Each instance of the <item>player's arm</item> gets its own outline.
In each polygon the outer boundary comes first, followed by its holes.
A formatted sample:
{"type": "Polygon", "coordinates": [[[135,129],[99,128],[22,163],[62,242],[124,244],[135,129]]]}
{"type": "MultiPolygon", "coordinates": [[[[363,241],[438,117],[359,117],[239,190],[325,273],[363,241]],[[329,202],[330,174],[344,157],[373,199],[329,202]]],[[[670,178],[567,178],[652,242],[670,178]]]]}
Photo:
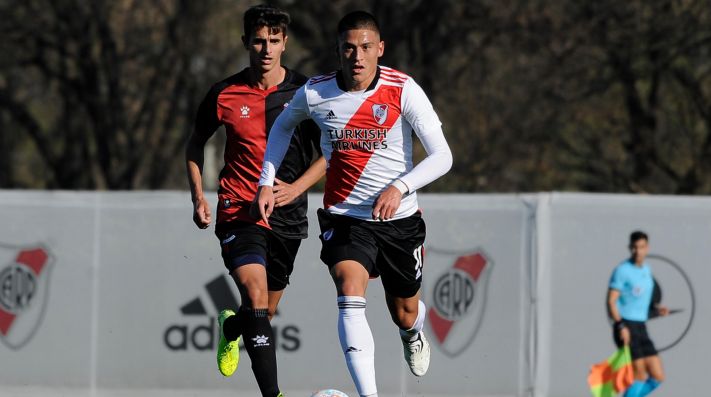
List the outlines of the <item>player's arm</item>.
{"type": "Polygon", "coordinates": [[[443,132],[441,123],[431,103],[422,89],[410,78],[403,87],[403,115],[412,126],[415,132],[422,143],[427,156],[408,173],[398,179],[407,187],[409,192],[413,192],[437,179],[450,170],[453,162],[452,154],[443,132]]]}
{"type": "Polygon", "coordinates": [[[213,134],[219,123],[217,116],[216,107],[217,94],[213,88],[199,106],[194,129],[187,141],[185,151],[185,157],[187,174],[193,206],[193,221],[200,228],[205,230],[212,221],[209,203],[205,197],[203,189],[202,180],[204,161],[204,148],[206,143],[213,134]]]}
{"type": "Polygon", "coordinates": [[[375,202],[373,213],[373,219],[390,219],[396,212],[403,195],[411,193],[435,180],[445,174],[451,168],[453,160],[451,151],[447,143],[442,130],[440,121],[429,100],[424,92],[412,79],[408,79],[403,89],[402,100],[402,116],[410,123],[428,155],[410,171],[394,181],[389,187],[384,190],[375,202]]]}
{"type": "Polygon", "coordinates": [[[655,277],[653,277],[653,289],[652,300],[650,304],[649,317],[650,318],[669,315],[670,313],[669,309],[661,303],[662,295],[661,288],[655,277]]]}
{"type": "Polygon", "coordinates": [[[290,184],[285,183],[277,178],[275,178],[275,184],[273,188],[275,207],[281,207],[288,204],[307,190],[317,182],[325,175],[326,167],[326,163],[325,158],[322,156],[311,164],[309,168],[296,180],[290,184]]]}
{"type": "Polygon", "coordinates": [[[629,345],[630,339],[630,334],[629,330],[626,326],[621,316],[617,307],[617,301],[620,296],[620,291],[613,288],[608,289],[607,303],[608,315],[612,319],[615,332],[619,332],[620,337],[625,345],[629,345]]]}
{"type": "Polygon", "coordinates": [[[204,161],[204,148],[205,144],[209,138],[204,135],[193,132],[190,136],[186,145],[185,155],[188,180],[190,188],[193,205],[193,222],[200,228],[205,229],[211,222],[211,213],[208,202],[205,198],[202,183],[202,176],[204,161]]]}
{"type": "Polygon", "coordinates": [[[618,299],[620,298],[621,292],[620,291],[624,288],[625,278],[619,267],[614,270],[610,279],[607,297],[607,309],[609,317],[613,322],[614,332],[619,333],[621,339],[625,345],[628,345],[630,341],[630,332],[623,320],[619,312],[617,305],[618,299]]]}
{"type": "Polygon", "coordinates": [[[613,322],[617,323],[622,321],[619,311],[617,307],[617,301],[620,296],[620,291],[613,288],[609,288],[607,296],[607,305],[608,315],[613,322]]]}
{"type": "Polygon", "coordinates": [[[268,224],[268,218],[272,213],[274,206],[274,200],[273,187],[276,173],[289,147],[292,136],[297,125],[308,117],[308,105],[306,99],[306,85],[303,85],[295,94],[288,106],[282,111],[273,124],[269,133],[259,185],[257,193],[257,204],[261,218],[268,224]]]}
{"type": "Polygon", "coordinates": [[[304,138],[303,144],[313,150],[311,158],[317,158],[311,164],[304,174],[290,184],[275,178],[275,184],[273,190],[275,202],[275,207],[281,207],[287,205],[306,191],[317,182],[325,175],[326,167],[326,162],[322,155],[320,144],[321,133],[317,125],[311,120],[305,120],[299,124],[295,131],[298,131],[304,138]]]}

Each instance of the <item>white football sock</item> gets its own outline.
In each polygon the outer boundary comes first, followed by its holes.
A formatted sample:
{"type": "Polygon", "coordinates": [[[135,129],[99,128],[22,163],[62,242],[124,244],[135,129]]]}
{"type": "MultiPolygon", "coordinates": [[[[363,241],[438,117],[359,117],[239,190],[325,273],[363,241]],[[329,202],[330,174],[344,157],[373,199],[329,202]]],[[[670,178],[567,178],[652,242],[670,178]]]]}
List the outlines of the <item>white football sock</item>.
{"type": "Polygon", "coordinates": [[[410,342],[416,339],[418,334],[422,330],[424,326],[424,322],[426,315],[426,308],[425,303],[420,300],[418,303],[418,313],[415,321],[412,327],[406,330],[400,329],[400,334],[402,339],[406,341],[410,342]]]}
{"type": "Polygon", "coordinates": [[[339,312],[338,323],[338,330],[340,342],[347,366],[360,396],[377,396],[374,363],[374,343],[373,336],[365,315],[366,298],[357,296],[339,296],[338,301],[339,312]]]}

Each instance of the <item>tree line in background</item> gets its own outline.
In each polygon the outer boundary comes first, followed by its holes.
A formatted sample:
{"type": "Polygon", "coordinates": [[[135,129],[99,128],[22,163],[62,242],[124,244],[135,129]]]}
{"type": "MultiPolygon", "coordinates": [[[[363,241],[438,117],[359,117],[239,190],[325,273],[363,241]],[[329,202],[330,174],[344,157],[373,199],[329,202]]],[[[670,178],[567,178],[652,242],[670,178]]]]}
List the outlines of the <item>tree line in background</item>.
{"type": "MultiPolygon", "coordinates": [[[[335,69],[335,22],[349,10],[366,9],[378,16],[386,46],[382,63],[412,75],[431,97],[456,158],[451,172],[426,189],[444,192],[505,192],[558,190],[684,194],[711,194],[711,4],[706,0],[595,0],[360,1],[338,0],[315,2],[274,1],[293,15],[284,63],[311,76],[335,69]]],[[[0,188],[100,189],[186,189],[182,147],[191,128],[196,107],[211,84],[240,70],[248,62],[240,41],[243,11],[252,3],[224,0],[0,0],[0,51],[0,188]]],[[[220,159],[219,149],[211,156],[220,159]]]]}

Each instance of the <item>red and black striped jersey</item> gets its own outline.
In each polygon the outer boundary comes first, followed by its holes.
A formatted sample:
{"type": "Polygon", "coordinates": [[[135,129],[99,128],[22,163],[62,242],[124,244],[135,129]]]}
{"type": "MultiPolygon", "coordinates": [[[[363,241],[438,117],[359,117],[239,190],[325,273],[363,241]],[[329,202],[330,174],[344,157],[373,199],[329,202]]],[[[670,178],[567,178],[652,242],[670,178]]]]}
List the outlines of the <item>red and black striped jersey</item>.
{"type": "MultiPolygon", "coordinates": [[[[220,125],[225,126],[226,144],[224,155],[224,166],[219,177],[217,229],[226,223],[235,220],[259,224],[266,227],[262,221],[252,218],[249,213],[249,208],[256,194],[269,131],[275,119],[289,103],[297,89],[307,81],[307,77],[287,69],[283,83],[266,90],[250,85],[249,70],[246,69],[213,85],[198,109],[195,127],[196,133],[211,136],[220,125]]],[[[284,182],[291,183],[300,177],[320,154],[320,131],[312,121],[305,121],[296,127],[283,163],[277,175],[284,182]]],[[[269,221],[273,230],[288,238],[307,238],[307,198],[305,193],[286,206],[276,208],[269,221]]]]}

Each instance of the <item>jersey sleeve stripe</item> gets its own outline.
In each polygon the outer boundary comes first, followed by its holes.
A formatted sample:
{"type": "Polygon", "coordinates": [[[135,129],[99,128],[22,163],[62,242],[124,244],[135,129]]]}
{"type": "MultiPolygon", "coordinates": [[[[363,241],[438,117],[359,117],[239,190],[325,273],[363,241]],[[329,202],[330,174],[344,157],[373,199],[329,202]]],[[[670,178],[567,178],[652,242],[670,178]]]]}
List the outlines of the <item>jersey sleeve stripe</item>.
{"type": "Polygon", "coordinates": [[[406,77],[398,76],[395,75],[381,74],[380,78],[385,78],[393,80],[398,80],[405,81],[409,78],[406,77]]]}
{"type": "Polygon", "coordinates": [[[391,68],[385,67],[381,67],[381,76],[385,75],[389,77],[395,77],[399,78],[406,79],[410,78],[410,76],[406,74],[391,68]]]}
{"type": "Polygon", "coordinates": [[[383,76],[381,76],[381,80],[388,82],[397,84],[401,85],[401,86],[405,84],[406,80],[395,79],[387,78],[383,76]]]}
{"type": "Polygon", "coordinates": [[[316,76],[311,78],[309,81],[310,84],[316,84],[321,82],[330,80],[336,76],[336,72],[332,72],[327,74],[323,75],[316,76]]]}

